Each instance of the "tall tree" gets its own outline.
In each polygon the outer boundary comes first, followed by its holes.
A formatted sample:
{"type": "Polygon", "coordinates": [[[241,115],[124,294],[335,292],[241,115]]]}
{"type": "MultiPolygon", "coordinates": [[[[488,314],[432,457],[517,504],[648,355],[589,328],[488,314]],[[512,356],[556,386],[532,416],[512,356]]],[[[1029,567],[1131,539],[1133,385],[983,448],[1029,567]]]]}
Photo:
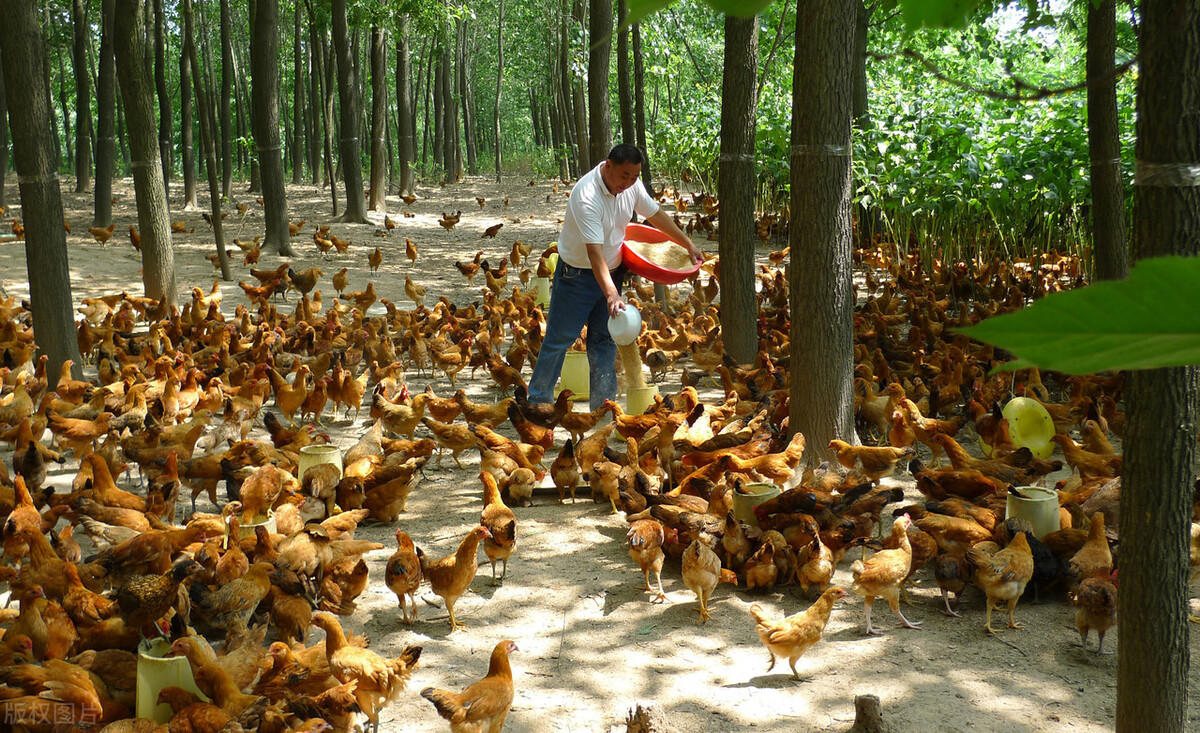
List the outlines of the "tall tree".
{"type": "Polygon", "coordinates": [[[91,192],[92,155],[91,146],[92,127],[90,81],[91,76],[87,62],[90,31],[87,20],[86,6],[84,0],[73,0],[72,7],[73,43],[72,70],[75,77],[76,104],[75,145],[75,168],[76,182],[75,193],[91,192]]]}
{"type": "Polygon", "coordinates": [[[454,180],[455,169],[455,148],[454,129],[455,106],[451,89],[453,72],[451,58],[452,31],[449,18],[445,24],[445,37],[441,52],[441,64],[439,70],[442,118],[442,163],[448,180],[454,180]]]}
{"type": "Polygon", "coordinates": [[[295,186],[300,184],[303,170],[303,121],[302,116],[304,83],[302,73],[302,54],[300,9],[298,1],[293,8],[293,19],[294,23],[293,36],[293,117],[292,160],[293,164],[292,177],[292,182],[295,186]]]}
{"type": "Polygon", "coordinates": [[[21,102],[9,110],[25,233],[25,246],[35,341],[40,351],[48,357],[48,374],[57,374],[65,360],[74,360],[74,378],[81,378],[80,359],[76,335],[61,195],[51,140],[53,133],[50,120],[51,101],[42,76],[43,52],[36,0],[14,0],[7,4],[4,20],[0,25],[0,53],[5,90],[21,102]]]}
{"type": "Polygon", "coordinates": [[[96,92],[97,109],[96,172],[93,227],[107,227],[112,221],[111,197],[115,158],[114,132],[115,116],[115,64],[113,44],[113,22],[114,0],[101,0],[101,35],[96,92]]]}
{"type": "MultiPolygon", "coordinates": [[[[852,114],[853,124],[860,129],[866,129],[870,123],[868,102],[869,100],[866,67],[870,20],[877,3],[873,0],[868,8],[867,0],[855,0],[855,27],[852,77],[853,81],[852,114]]],[[[780,21],[786,17],[786,7],[780,21]]]]}
{"type": "MultiPolygon", "coordinates": [[[[469,58],[466,52],[467,38],[467,18],[461,18],[458,25],[457,44],[457,86],[460,109],[457,119],[463,133],[462,139],[465,144],[467,171],[470,175],[477,175],[477,127],[474,114],[474,95],[471,89],[471,79],[469,58]]],[[[459,171],[462,167],[462,150],[461,145],[456,160],[459,171]]]]}
{"type": "Polygon", "coordinates": [[[291,246],[288,225],[288,209],[280,147],[278,94],[279,90],[278,41],[278,0],[255,0],[251,3],[252,11],[251,33],[253,41],[251,49],[252,105],[252,122],[263,190],[265,230],[263,247],[285,256],[296,256],[291,246]]]}
{"type": "Polygon", "coordinates": [[[1114,62],[1116,43],[1116,0],[1100,0],[1095,3],[1089,2],[1087,14],[1087,105],[1092,204],[1092,226],[1095,276],[1099,279],[1120,279],[1128,274],[1128,249],[1125,237],[1125,205],[1122,178],[1120,132],[1118,124],[1114,62]]]}
{"type": "Polygon", "coordinates": [[[339,154],[345,184],[346,208],[340,220],[349,223],[367,223],[362,178],[361,151],[359,137],[361,106],[359,94],[359,82],[354,66],[347,20],[347,0],[333,0],[332,27],[333,43],[337,59],[340,135],[339,154]]]}
{"type": "Polygon", "coordinates": [[[593,162],[603,161],[612,146],[611,121],[609,94],[609,75],[611,51],[611,38],[613,27],[612,0],[589,0],[590,38],[588,72],[588,97],[590,157],[593,162]]]}
{"type": "MultiPolygon", "coordinates": [[[[592,147],[590,141],[589,119],[585,94],[585,84],[581,72],[575,75],[571,85],[576,136],[580,171],[580,175],[589,170],[601,161],[591,159],[592,147]]],[[[574,0],[572,11],[573,20],[578,26],[581,32],[587,27],[584,21],[584,11],[585,5],[583,0],[574,0]]]]}
{"type": "Polygon", "coordinates": [[[752,363],[758,351],[754,252],[755,248],[754,203],[756,188],[754,151],[755,147],[757,100],[758,17],[742,18],[726,15],[725,30],[719,166],[721,295],[721,334],[726,352],[740,363],[752,363]]]}
{"type": "MultiPolygon", "coordinates": [[[[644,69],[641,44],[640,23],[634,23],[632,27],[632,47],[634,62],[634,104],[636,139],[636,144],[642,150],[644,155],[648,155],[646,131],[645,100],[644,69]]],[[[647,161],[642,167],[642,179],[647,190],[652,190],[651,164],[647,156],[647,161]]],[[[665,289],[663,293],[665,298],[665,289]]]]}
{"type": "Polygon", "coordinates": [[[396,67],[395,76],[396,87],[397,121],[399,129],[400,187],[401,194],[411,195],[415,186],[415,177],[413,169],[415,158],[414,120],[415,112],[412,102],[412,69],[408,34],[409,17],[407,13],[403,13],[397,18],[396,45],[396,67]]]}
{"type": "Polygon", "coordinates": [[[385,145],[385,134],[387,103],[387,73],[384,30],[378,26],[373,26],[371,30],[370,43],[370,56],[372,83],[371,148],[370,167],[370,186],[369,193],[371,211],[386,213],[387,171],[388,166],[385,145]]]}
{"type": "Polygon", "coordinates": [[[165,193],[169,200],[169,184],[173,169],[173,133],[172,108],[166,78],[166,45],[167,33],[163,0],[154,0],[153,6],[154,18],[154,74],[157,93],[159,115],[158,132],[158,144],[160,152],[162,177],[165,193]]]}
{"type": "MultiPolygon", "coordinates": [[[[1189,537],[1200,405],[1200,369],[1194,366],[1128,372],[1125,385],[1127,425],[1125,434],[1121,518],[1121,642],[1118,649],[1116,731],[1123,732],[1181,733],[1188,729],[1189,635],[1187,618],[1189,537]]],[[[1137,91],[1133,246],[1135,259],[1168,254],[1196,256],[1200,253],[1200,187],[1196,186],[1195,162],[1200,159],[1200,119],[1195,108],[1200,91],[1200,6],[1189,0],[1144,0],[1141,6],[1140,68],[1137,91]]]]}
{"type": "Polygon", "coordinates": [[[233,164],[232,143],[233,138],[231,112],[234,91],[233,86],[235,71],[232,43],[232,17],[229,0],[220,0],[220,32],[222,53],[221,96],[222,103],[218,105],[221,131],[222,195],[228,199],[231,193],[233,164]]]}
{"type": "Polygon", "coordinates": [[[201,134],[201,141],[210,193],[210,210],[219,266],[222,279],[231,280],[230,262],[224,245],[221,199],[217,172],[215,136],[216,128],[216,119],[212,112],[195,48],[192,7],[191,0],[183,0],[184,32],[183,54],[187,61],[187,67],[180,70],[186,74],[190,71],[194,83],[201,134]]]}
{"type": "MultiPolygon", "coordinates": [[[[50,55],[48,51],[42,53],[43,69],[43,80],[50,118],[50,126],[52,130],[57,131],[58,127],[55,115],[55,109],[52,102],[51,83],[52,76],[50,55]]],[[[43,4],[42,9],[42,42],[44,50],[49,48],[53,27],[49,10],[49,4],[43,4]]],[[[62,147],[57,132],[52,137],[52,142],[54,153],[55,169],[59,169],[62,159],[62,147]]],[[[64,126],[69,126],[69,121],[64,119],[64,126]]]]}
{"type": "Polygon", "coordinates": [[[802,4],[797,13],[792,99],[790,261],[804,263],[803,267],[790,267],[791,350],[790,412],[789,432],[805,434],[809,448],[818,456],[828,455],[827,443],[834,438],[855,442],[853,414],[853,314],[850,205],[852,192],[850,134],[852,85],[851,72],[856,0],[815,0],[802,4]]]}
{"type": "Polygon", "coordinates": [[[6,91],[4,79],[2,58],[0,60],[0,206],[5,206],[6,201],[5,194],[5,185],[8,167],[9,147],[9,132],[6,91]]]}
{"type": "Polygon", "coordinates": [[[189,59],[194,50],[194,41],[185,37],[181,46],[180,61],[180,139],[182,170],[184,182],[184,211],[194,211],[198,209],[194,144],[192,83],[189,71],[189,59]],[[188,43],[192,44],[193,48],[182,47],[188,43]]]}
{"type": "Polygon", "coordinates": [[[176,301],[176,285],[167,197],[162,177],[160,151],[156,144],[156,132],[153,109],[154,91],[147,73],[148,62],[143,0],[117,0],[115,8],[115,55],[119,82],[126,112],[134,183],[142,245],[143,284],[146,296],[173,305],[176,301]]]}
{"type": "Polygon", "coordinates": [[[496,171],[496,182],[500,183],[502,179],[502,152],[501,119],[500,112],[502,96],[504,58],[503,28],[505,13],[504,0],[500,0],[499,5],[497,29],[497,61],[496,92],[494,108],[495,163],[496,171]]]}
{"type": "Polygon", "coordinates": [[[635,135],[632,93],[629,64],[629,30],[626,26],[627,0],[618,0],[618,26],[619,30],[617,48],[618,91],[619,111],[621,130],[621,142],[630,143],[635,141],[635,135]]]}

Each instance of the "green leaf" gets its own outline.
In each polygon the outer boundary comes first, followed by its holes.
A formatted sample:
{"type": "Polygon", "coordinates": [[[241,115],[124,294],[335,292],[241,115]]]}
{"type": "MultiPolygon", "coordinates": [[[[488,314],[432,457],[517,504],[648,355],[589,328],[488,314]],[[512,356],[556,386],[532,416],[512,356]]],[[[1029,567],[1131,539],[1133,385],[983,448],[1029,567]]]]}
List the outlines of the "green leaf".
{"type": "Polygon", "coordinates": [[[740,18],[750,18],[757,15],[774,0],[703,0],[707,5],[724,14],[740,18]]]}
{"type": "Polygon", "coordinates": [[[1200,258],[1170,257],[1145,259],[1133,267],[1128,280],[1099,282],[1076,290],[1053,294],[1017,312],[994,317],[963,330],[968,336],[1014,352],[1019,360],[1005,364],[1006,369],[1032,365],[1078,375],[1108,370],[1143,369],[1200,364],[1200,301],[1194,295],[1200,291],[1200,258]]]}
{"type": "Polygon", "coordinates": [[[643,20],[653,14],[677,1],[675,0],[628,0],[628,13],[627,13],[624,26],[617,31],[623,31],[634,24],[643,20]]]}
{"type": "Polygon", "coordinates": [[[906,25],[911,31],[924,26],[934,28],[965,28],[969,17],[980,0],[901,0],[901,10],[906,25]]]}

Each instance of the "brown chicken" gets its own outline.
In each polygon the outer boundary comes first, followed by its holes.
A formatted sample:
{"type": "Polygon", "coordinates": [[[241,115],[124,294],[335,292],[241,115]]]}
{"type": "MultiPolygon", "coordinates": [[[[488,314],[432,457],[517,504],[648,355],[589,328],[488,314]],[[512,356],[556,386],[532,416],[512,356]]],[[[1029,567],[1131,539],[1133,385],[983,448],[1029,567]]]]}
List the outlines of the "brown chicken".
{"type": "Polygon", "coordinates": [[[268,563],[257,562],[240,578],[214,590],[210,590],[202,584],[194,583],[189,590],[192,607],[192,622],[199,628],[211,629],[226,633],[231,628],[248,627],[250,618],[258,606],[267,596],[271,587],[270,575],[276,569],[268,563]]]}
{"type": "Polygon", "coordinates": [[[267,371],[275,394],[276,405],[294,427],[296,423],[293,416],[302,406],[312,387],[311,371],[308,365],[302,364],[297,370],[293,380],[290,384],[285,377],[273,369],[267,371]]]}
{"type": "Polygon", "coordinates": [[[460,469],[464,468],[459,459],[460,454],[476,445],[476,439],[474,434],[467,425],[455,424],[450,424],[427,418],[422,418],[421,423],[431,431],[439,446],[437,465],[441,465],[444,450],[449,450],[455,463],[460,469]]]}
{"type": "Polygon", "coordinates": [[[1015,607],[1034,571],[1033,557],[1025,532],[1017,532],[1006,548],[991,554],[980,548],[971,548],[968,552],[968,557],[975,566],[974,583],[985,592],[987,599],[985,630],[990,634],[998,633],[989,625],[992,611],[998,601],[1007,601],[1009,619],[1007,628],[1018,629],[1024,627],[1014,620],[1015,607]]]}
{"type": "Polygon", "coordinates": [[[1094,453],[1086,450],[1074,442],[1068,435],[1056,434],[1050,439],[1060,446],[1067,462],[1073,469],[1077,470],[1082,478],[1086,479],[1094,477],[1114,477],[1121,474],[1123,456],[1100,453],[1094,453]]]}
{"type": "Polygon", "coordinates": [[[864,597],[866,613],[866,634],[882,635],[882,631],[872,626],[871,617],[872,606],[876,597],[882,597],[887,600],[891,609],[900,619],[902,627],[919,630],[920,624],[911,622],[901,613],[899,605],[900,588],[910,571],[912,559],[912,551],[907,534],[907,529],[911,522],[908,517],[903,515],[896,518],[892,525],[891,541],[896,545],[896,549],[883,550],[873,555],[865,561],[855,561],[851,568],[853,579],[853,592],[864,597]]]}
{"type": "Polygon", "coordinates": [[[914,456],[916,452],[911,448],[853,446],[843,441],[835,439],[828,444],[828,449],[836,452],[838,462],[848,469],[853,469],[861,463],[863,474],[869,479],[876,481],[891,474],[901,460],[914,456]]]}
{"type": "Polygon", "coordinates": [[[323,273],[320,267],[313,267],[302,271],[298,272],[290,268],[287,271],[288,278],[293,288],[301,293],[306,295],[313,290],[323,273]]]}
{"type": "Polygon", "coordinates": [[[417,620],[418,612],[416,601],[416,593],[423,578],[422,569],[423,553],[414,544],[409,536],[401,529],[396,530],[397,550],[388,560],[385,571],[385,584],[397,595],[404,623],[409,624],[417,620]],[[411,602],[411,618],[408,609],[406,599],[411,602]]]}
{"type": "Polygon", "coordinates": [[[372,724],[376,733],[379,727],[379,713],[403,691],[423,649],[418,646],[408,646],[394,659],[386,659],[367,649],[350,645],[337,618],[325,611],[314,615],[314,623],[326,632],[326,652],[329,668],[335,678],[341,683],[356,682],[354,694],[362,711],[372,724]]]}
{"type": "Polygon", "coordinates": [[[1087,578],[1100,577],[1107,578],[1113,569],[1113,559],[1105,531],[1105,515],[1100,511],[1092,515],[1088,539],[1080,549],[1072,556],[1068,565],[1068,575],[1074,585],[1087,578]]]}
{"type": "Polygon", "coordinates": [[[173,566],[167,575],[145,575],[133,576],[116,590],[115,598],[118,614],[128,627],[135,628],[145,641],[144,627],[148,624],[155,624],[156,632],[163,634],[162,630],[156,623],[177,603],[179,586],[187,576],[199,569],[199,565],[191,561],[184,561],[173,566]]]}
{"type": "Polygon", "coordinates": [[[768,671],[775,666],[777,656],[787,658],[795,679],[801,679],[796,669],[796,661],[810,648],[820,640],[832,611],[833,605],[848,593],[842,587],[829,587],[809,608],[785,618],[771,618],[759,603],[752,604],[749,609],[756,622],[755,629],[763,645],[767,648],[771,660],[768,671]]]}
{"type": "Polygon", "coordinates": [[[451,733],[501,733],[514,697],[513,683],[509,655],[519,649],[512,640],[503,640],[495,646],[491,655],[487,675],[458,693],[428,687],[421,691],[420,695],[434,704],[440,716],[451,722],[451,733]]]}
{"type": "Polygon", "coordinates": [[[368,254],[368,262],[371,272],[376,272],[382,264],[383,256],[381,248],[377,246],[374,251],[368,254]]]}
{"type": "Polygon", "coordinates": [[[484,551],[492,566],[493,585],[500,585],[506,577],[508,559],[515,548],[517,530],[515,516],[502,500],[496,479],[489,472],[481,471],[479,477],[483,484],[485,505],[480,518],[480,524],[488,530],[489,534],[483,541],[484,551]],[[497,561],[503,562],[503,570],[499,579],[496,578],[495,567],[497,561]]]}
{"type": "Polygon", "coordinates": [[[563,503],[568,492],[573,504],[575,500],[575,490],[581,480],[581,473],[575,458],[575,444],[572,439],[568,439],[561,449],[559,454],[550,466],[550,476],[559,493],[559,504],[563,503]]]}
{"type": "Polygon", "coordinates": [[[645,580],[644,590],[654,593],[651,603],[663,602],[667,599],[661,583],[661,571],[665,556],[663,549],[666,542],[666,529],[662,523],[654,519],[642,519],[636,521],[631,525],[626,537],[629,554],[642,570],[645,580]],[[656,576],[657,588],[650,587],[649,574],[652,569],[656,576]]]}
{"type": "Polygon", "coordinates": [[[387,401],[380,392],[376,392],[372,401],[372,416],[375,417],[378,410],[378,417],[388,429],[397,434],[412,439],[417,426],[421,424],[424,415],[426,403],[429,397],[426,393],[419,393],[412,397],[410,405],[396,404],[387,401]]]}
{"type": "Polygon", "coordinates": [[[605,460],[594,464],[589,475],[591,482],[596,494],[601,498],[609,500],[612,507],[612,515],[618,512],[617,502],[619,498],[619,475],[622,469],[619,464],[605,460]]]}
{"type": "Polygon", "coordinates": [[[1075,623],[1080,635],[1082,647],[1086,650],[1089,631],[1096,630],[1098,638],[1097,654],[1103,654],[1103,642],[1106,632],[1117,623],[1117,588],[1105,577],[1090,577],[1083,580],[1073,597],[1076,606],[1075,623]]]}
{"type": "Polygon", "coordinates": [[[477,554],[480,541],[491,536],[489,530],[485,526],[479,526],[472,529],[462,541],[455,554],[434,560],[422,562],[422,574],[429,579],[432,592],[445,599],[452,631],[465,628],[465,624],[458,621],[454,613],[454,604],[468,589],[477,572],[477,554]]]}
{"type": "MultiPolygon", "coordinates": [[[[699,619],[696,625],[702,625],[712,617],[708,607],[713,593],[721,581],[721,563],[719,557],[703,539],[697,538],[691,542],[682,555],[682,576],[685,585],[697,595],[699,606],[699,619]]],[[[771,546],[767,543],[763,546],[771,546]]]]}

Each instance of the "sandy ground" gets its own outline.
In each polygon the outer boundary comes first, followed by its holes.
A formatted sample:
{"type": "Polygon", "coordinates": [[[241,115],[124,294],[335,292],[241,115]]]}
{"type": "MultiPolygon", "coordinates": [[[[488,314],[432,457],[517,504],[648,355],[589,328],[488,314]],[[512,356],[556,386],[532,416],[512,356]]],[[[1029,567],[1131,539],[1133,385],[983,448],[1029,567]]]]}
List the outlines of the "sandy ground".
{"type": "MultiPolygon", "coordinates": [[[[365,527],[358,536],[382,542],[386,548],[368,556],[373,585],[358,599],[358,612],[342,620],[348,629],[369,633],[372,648],[387,655],[410,643],[425,649],[408,691],[384,713],[382,730],[439,731],[447,726],[416,692],[426,686],[460,689],[485,674],[489,652],[500,639],[514,639],[521,651],[513,656],[516,696],[507,731],[622,731],[625,712],[638,701],[661,705],[679,731],[846,730],[853,719],[853,696],[870,692],[881,697],[886,718],[902,730],[957,731],[1101,731],[1113,728],[1116,657],[1081,651],[1071,609],[1060,600],[1018,606],[1017,617],[1027,628],[990,637],[983,631],[983,594],[968,588],[959,620],[942,615],[940,594],[928,569],[921,574],[909,618],[924,623],[922,631],[895,629],[885,604],[877,604],[876,618],[888,629],[882,638],[865,637],[862,602],[851,595],[834,609],[824,640],[797,663],[805,682],[794,682],[782,661],[771,673],[746,607],[756,600],[789,615],[812,602],[790,587],[755,595],[723,585],[717,592],[712,623],[697,628],[697,602],[670,562],[663,573],[669,601],[650,605],[639,572],[624,550],[625,520],[590,500],[560,507],[550,494],[538,494],[533,508],[517,509],[519,542],[503,587],[493,587],[485,557],[470,591],[456,607],[468,630],[449,634],[445,610],[421,603],[421,620],[411,627],[399,623],[395,596],[381,583],[384,566],[393,549],[395,526],[365,527]]],[[[498,184],[481,178],[442,188],[419,186],[420,200],[409,207],[389,196],[389,213],[400,226],[387,237],[374,236],[380,226],[332,224],[334,233],[355,243],[348,253],[323,259],[308,236],[313,224],[330,221],[328,191],[308,186],[288,187],[292,220],[308,219],[305,233],[295,238],[295,268],[322,266],[326,305],[334,295],[328,279],[342,266],[351,269],[350,290],[363,289],[370,277],[366,254],[378,245],[384,249],[384,265],[374,278],[380,295],[404,305],[403,276],[410,273],[429,290],[429,303],[442,294],[461,306],[480,298],[480,289],[470,289],[451,263],[482,249],[496,262],[520,238],[539,251],[555,239],[568,187],[529,178],[498,184]],[[449,234],[435,224],[440,212],[462,209],[462,222],[449,234]],[[421,249],[414,269],[403,256],[406,235],[421,249]],[[505,223],[495,241],[479,238],[487,225],[505,223]]],[[[91,211],[91,196],[66,193],[73,182],[63,178],[65,209],[76,234],[68,236],[74,298],[125,290],[140,292],[139,262],[125,228],[137,222],[130,180],[117,184],[116,237],[104,248],[86,233],[91,211]]],[[[429,466],[399,524],[433,557],[451,553],[479,516],[481,494],[475,453],[462,457],[467,470],[429,466]]],[[[215,271],[203,257],[213,251],[212,234],[198,212],[183,212],[181,183],[171,188],[172,219],[186,219],[196,233],[173,238],[181,301],[192,286],[211,287],[215,271]]],[[[23,246],[0,244],[0,270],[7,293],[28,296],[23,246]]],[[[248,216],[226,220],[228,235],[247,239],[262,232],[261,210],[240,184],[233,200],[250,204],[248,216]]],[[[366,423],[331,419],[327,413],[324,428],[342,448],[354,444],[366,423]]],[[[221,283],[226,315],[246,299],[235,281],[221,283]]],[[[483,372],[469,387],[475,400],[499,398],[483,372]]],[[[1193,681],[1189,719],[1200,729],[1200,699],[1193,681]]],[[[849,585],[849,558],[839,567],[835,582],[849,585]]],[[[274,268],[281,260],[265,253],[258,267],[274,268]]],[[[409,374],[410,390],[423,390],[426,380],[409,374]]],[[[660,389],[678,389],[678,372],[673,372],[660,389]]],[[[1110,632],[1106,649],[1116,650],[1120,629],[1110,632]]],[[[434,379],[439,395],[452,391],[444,379],[434,379]]],[[[7,192],[14,211],[20,198],[13,184],[7,192]]],[[[237,258],[235,280],[250,278],[237,258]]],[[[896,479],[915,498],[911,478],[896,479]]],[[[68,481],[76,466],[72,460],[59,480],[68,481]]],[[[1200,651],[1193,633],[1192,657],[1200,651]]],[[[710,253],[716,243],[699,242],[710,253]]]]}

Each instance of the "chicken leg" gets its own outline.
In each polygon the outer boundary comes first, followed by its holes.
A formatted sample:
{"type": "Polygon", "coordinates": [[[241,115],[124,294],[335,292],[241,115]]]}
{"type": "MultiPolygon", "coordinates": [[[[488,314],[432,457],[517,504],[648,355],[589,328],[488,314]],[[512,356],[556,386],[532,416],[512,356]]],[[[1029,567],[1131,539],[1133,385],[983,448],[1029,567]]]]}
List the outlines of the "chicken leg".
{"type": "MultiPolygon", "coordinates": [[[[713,618],[708,609],[708,598],[702,591],[698,591],[697,594],[700,604],[699,619],[696,625],[701,625],[713,618]]],[[[774,664],[774,660],[772,660],[772,665],[774,664]]]]}
{"type": "MultiPolygon", "coordinates": [[[[961,614],[953,610],[950,605],[949,596],[949,591],[945,589],[942,589],[942,593],[945,604],[945,611],[943,611],[944,615],[961,618],[961,614]]],[[[956,595],[955,606],[958,602],[958,598],[956,595]]]]}
{"type": "Polygon", "coordinates": [[[457,621],[454,612],[454,602],[450,599],[446,600],[450,624],[451,626],[450,631],[451,633],[457,630],[466,629],[466,624],[457,621]]]}
{"type": "Polygon", "coordinates": [[[657,595],[651,600],[652,603],[663,602],[667,599],[663,590],[661,580],[661,571],[656,568],[655,572],[658,585],[657,589],[650,586],[649,575],[650,570],[648,567],[644,569],[645,584],[644,590],[653,592],[657,595]]]}

